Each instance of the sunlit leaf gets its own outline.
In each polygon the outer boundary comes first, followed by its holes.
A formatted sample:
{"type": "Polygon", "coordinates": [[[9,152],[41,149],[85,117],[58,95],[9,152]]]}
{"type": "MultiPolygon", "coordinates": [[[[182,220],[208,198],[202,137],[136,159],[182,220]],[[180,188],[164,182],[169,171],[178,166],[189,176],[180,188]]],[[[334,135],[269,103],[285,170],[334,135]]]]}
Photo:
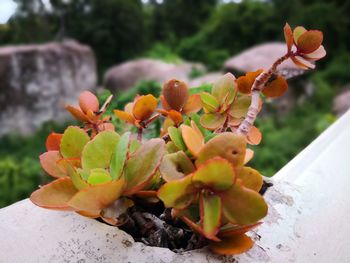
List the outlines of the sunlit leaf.
{"type": "Polygon", "coordinates": [[[84,122],[88,121],[88,117],[79,109],[70,105],[66,105],[66,107],[65,107],[76,119],[84,122]]]}
{"type": "Polygon", "coordinates": [[[189,151],[195,156],[197,156],[198,153],[204,145],[204,137],[200,134],[194,129],[193,128],[186,125],[181,125],[181,129],[182,137],[189,151]]]}
{"type": "Polygon", "coordinates": [[[183,178],[184,176],[190,174],[196,169],[191,161],[183,151],[177,151],[176,153],[166,154],[163,158],[159,168],[162,178],[167,182],[183,178]]]}
{"type": "Polygon", "coordinates": [[[142,144],[140,148],[128,159],[125,165],[124,173],[124,177],[126,181],[127,185],[125,195],[130,195],[144,188],[152,177],[158,167],[163,156],[164,150],[164,140],[160,139],[152,139],[142,144]]]}
{"type": "Polygon", "coordinates": [[[294,41],[293,38],[293,33],[291,28],[287,22],[284,27],[284,33],[285,41],[287,45],[287,50],[288,52],[291,51],[292,46],[294,41]]]}
{"type": "Polygon", "coordinates": [[[210,239],[213,237],[215,237],[219,229],[221,222],[221,212],[222,206],[220,197],[214,195],[202,193],[200,197],[200,204],[201,218],[203,231],[206,237],[210,239]]]}
{"type": "Polygon", "coordinates": [[[200,122],[202,126],[209,130],[214,130],[224,125],[226,119],[226,115],[221,114],[217,113],[206,113],[201,116],[200,122]]]}
{"type": "Polygon", "coordinates": [[[299,51],[301,51],[303,53],[310,53],[316,50],[321,46],[323,39],[323,34],[321,31],[315,30],[310,30],[301,34],[297,41],[298,52],[299,51]]]}
{"type": "Polygon", "coordinates": [[[184,106],[182,110],[182,113],[188,115],[193,113],[197,113],[202,107],[202,102],[199,94],[193,94],[191,95],[190,95],[184,106]]]}
{"type": "Polygon", "coordinates": [[[90,138],[86,132],[78,127],[72,126],[70,126],[65,130],[61,140],[60,149],[62,156],[66,158],[70,158],[81,157],[82,151],[84,147],[88,142],[90,138]]]}
{"type": "Polygon", "coordinates": [[[244,136],[228,132],[220,134],[208,141],[199,153],[196,162],[197,166],[203,163],[208,160],[213,158],[217,156],[221,157],[231,162],[235,167],[242,166],[244,161],[246,149],[246,140],[244,136]]]}
{"type": "Polygon", "coordinates": [[[263,184],[263,178],[261,174],[256,170],[252,168],[248,167],[242,167],[239,171],[237,175],[237,178],[241,179],[242,182],[244,186],[257,192],[259,192],[263,184]]]}
{"type": "Polygon", "coordinates": [[[243,76],[239,77],[236,81],[238,90],[240,93],[246,94],[250,94],[252,86],[255,80],[263,71],[263,69],[260,69],[254,72],[248,72],[243,76]]]}
{"type": "Polygon", "coordinates": [[[164,84],[163,89],[163,95],[168,105],[174,110],[179,111],[182,109],[186,102],[189,96],[188,88],[186,83],[182,81],[175,79],[171,79],[164,84]]]}
{"type": "Polygon", "coordinates": [[[82,155],[82,168],[87,171],[89,171],[94,168],[108,168],[110,164],[112,155],[114,153],[115,149],[120,137],[116,132],[110,131],[103,131],[97,135],[84,147],[82,155]]]}
{"type": "Polygon", "coordinates": [[[247,95],[237,96],[233,103],[229,111],[230,116],[234,117],[235,118],[244,118],[246,115],[250,106],[251,102],[251,96],[250,96],[247,95]]]}
{"type": "Polygon", "coordinates": [[[215,112],[218,108],[220,106],[218,100],[212,95],[206,92],[202,92],[200,95],[201,100],[204,108],[208,111],[211,112],[215,112]]]}
{"type": "Polygon", "coordinates": [[[168,117],[173,121],[175,125],[179,125],[183,120],[182,115],[180,112],[174,110],[170,110],[168,113],[168,117]]]}
{"type": "Polygon", "coordinates": [[[129,145],[130,133],[128,132],[121,136],[117,144],[111,159],[110,170],[111,176],[113,180],[118,179],[119,179],[122,173],[127,157],[128,149],[129,145]]]}
{"type": "MultiPolygon", "coordinates": [[[[79,190],[88,187],[89,185],[81,176],[81,175],[76,168],[75,168],[69,163],[67,163],[66,167],[68,175],[69,175],[75,188],[79,190]]],[[[87,176],[86,178],[88,178],[87,176]]]]}
{"type": "Polygon", "coordinates": [[[135,120],[134,116],[131,114],[125,111],[118,110],[114,110],[114,114],[120,119],[128,123],[133,124],[134,124],[135,120]]]}
{"type": "Polygon", "coordinates": [[[251,126],[247,135],[248,143],[252,145],[256,145],[260,144],[260,143],[262,139],[262,134],[259,129],[254,126],[251,126]]]}
{"type": "Polygon", "coordinates": [[[135,104],[134,102],[133,113],[134,117],[138,120],[144,120],[148,119],[152,115],[155,110],[157,106],[157,100],[154,96],[149,94],[149,95],[140,96],[140,97],[136,99],[135,104]]]}
{"type": "Polygon", "coordinates": [[[235,78],[233,74],[231,73],[226,73],[226,74],[219,78],[213,85],[212,91],[212,95],[216,98],[220,105],[227,101],[228,104],[232,103],[233,100],[236,92],[235,86],[236,86],[235,78]]]}
{"type": "Polygon", "coordinates": [[[96,185],[106,183],[111,181],[112,180],[111,176],[105,169],[99,168],[93,168],[95,169],[91,169],[90,174],[88,178],[88,183],[92,185],[96,185]]]}
{"type": "Polygon", "coordinates": [[[61,134],[55,133],[53,132],[47,137],[45,145],[48,152],[49,151],[58,151],[60,150],[60,146],[61,140],[63,135],[61,134]]]}
{"type": "Polygon", "coordinates": [[[242,235],[236,235],[228,237],[224,239],[220,242],[211,242],[209,246],[209,249],[215,253],[221,255],[235,255],[240,254],[247,251],[248,250],[252,247],[254,243],[251,238],[244,234],[240,234],[242,235]]]}
{"type": "Polygon", "coordinates": [[[65,178],[60,178],[48,184],[43,186],[31,194],[30,199],[35,205],[45,208],[57,210],[72,210],[67,203],[77,191],[72,182],[70,178],[64,177],[65,178]]]}
{"type": "Polygon", "coordinates": [[[276,79],[275,79],[266,85],[266,86],[262,91],[265,96],[270,97],[279,97],[283,95],[287,90],[288,88],[288,84],[286,80],[281,76],[277,76],[276,79]]]}
{"type": "Polygon", "coordinates": [[[79,105],[82,111],[86,113],[89,109],[90,110],[93,112],[98,112],[99,110],[99,103],[97,98],[94,94],[89,91],[85,91],[81,93],[79,97],[79,105]]]}
{"type": "Polygon", "coordinates": [[[56,178],[64,177],[68,175],[64,168],[57,163],[62,157],[58,151],[48,151],[39,156],[40,162],[41,165],[45,172],[52,176],[56,178]]]}

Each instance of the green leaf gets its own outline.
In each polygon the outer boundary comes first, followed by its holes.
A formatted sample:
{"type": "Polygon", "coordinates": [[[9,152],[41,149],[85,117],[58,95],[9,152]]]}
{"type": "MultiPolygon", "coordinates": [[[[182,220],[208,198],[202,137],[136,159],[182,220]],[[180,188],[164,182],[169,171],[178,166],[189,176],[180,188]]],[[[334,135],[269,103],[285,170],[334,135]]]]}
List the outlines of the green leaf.
{"type": "Polygon", "coordinates": [[[251,96],[245,95],[241,95],[235,99],[229,111],[230,116],[234,117],[235,118],[244,118],[246,115],[250,106],[251,102],[251,96]]]}
{"type": "Polygon", "coordinates": [[[226,119],[226,115],[215,113],[206,113],[208,114],[203,114],[200,120],[201,125],[207,129],[210,130],[215,130],[220,127],[224,125],[226,119]]]}
{"type": "Polygon", "coordinates": [[[64,158],[80,158],[84,147],[89,141],[90,138],[86,132],[78,127],[73,126],[69,126],[65,131],[63,135],[61,140],[60,149],[61,153],[64,158]]]}
{"type": "Polygon", "coordinates": [[[187,148],[183,140],[181,133],[179,129],[175,127],[169,127],[168,129],[168,133],[170,138],[177,148],[181,150],[185,151],[187,148]]]}
{"type": "Polygon", "coordinates": [[[227,160],[219,157],[214,158],[209,160],[200,166],[198,168],[193,174],[192,182],[196,188],[209,188],[213,191],[223,191],[231,187],[235,180],[236,176],[235,171],[231,163],[227,160]]]}
{"type": "Polygon", "coordinates": [[[255,191],[242,186],[241,182],[237,181],[237,183],[230,188],[224,192],[220,194],[222,200],[223,206],[223,214],[228,221],[234,224],[251,224],[256,222],[266,216],[268,208],[263,198],[260,194],[255,191]]]}
{"type": "Polygon", "coordinates": [[[231,104],[235,96],[236,92],[236,88],[235,79],[234,75],[230,73],[226,73],[213,84],[212,92],[211,92],[214,97],[218,100],[219,104],[222,104],[226,102],[227,104],[231,104]]]}
{"type": "Polygon", "coordinates": [[[257,192],[259,192],[263,184],[263,178],[261,174],[256,170],[252,168],[248,167],[242,167],[239,171],[237,175],[237,178],[241,179],[244,186],[257,192]]]}
{"type": "Polygon", "coordinates": [[[88,183],[91,185],[96,185],[106,183],[111,181],[112,180],[111,176],[105,169],[99,168],[94,168],[96,169],[91,169],[90,174],[88,179],[88,183]]]}
{"type": "Polygon", "coordinates": [[[89,171],[94,168],[108,168],[110,164],[112,155],[114,152],[120,136],[116,132],[110,131],[103,131],[97,135],[84,147],[82,155],[82,167],[85,171],[89,171]]]}
{"type": "Polygon", "coordinates": [[[132,154],[133,153],[141,147],[141,143],[136,139],[131,139],[130,142],[129,150],[129,154],[132,154]]]}
{"type": "Polygon", "coordinates": [[[83,189],[89,186],[89,184],[85,181],[74,167],[68,162],[66,162],[66,168],[69,175],[73,183],[73,184],[78,190],[83,189]]]}
{"type": "Polygon", "coordinates": [[[119,179],[122,174],[123,169],[125,164],[128,152],[129,141],[130,137],[130,133],[128,132],[121,136],[119,141],[116,146],[114,154],[113,153],[111,162],[110,169],[111,176],[113,180],[118,179],[119,179]]]}
{"type": "Polygon", "coordinates": [[[218,156],[228,160],[236,167],[242,166],[244,164],[244,160],[246,151],[246,140],[244,136],[236,134],[230,132],[226,132],[218,135],[208,141],[198,154],[198,157],[196,161],[197,166],[203,163],[208,160],[218,156]]]}
{"type": "Polygon", "coordinates": [[[220,106],[218,100],[212,95],[208,93],[204,92],[200,94],[201,100],[203,104],[203,106],[207,111],[211,112],[215,112],[218,108],[220,106]]]}
{"type": "Polygon", "coordinates": [[[196,169],[191,161],[183,151],[178,151],[178,152],[170,154],[166,154],[163,158],[159,168],[162,178],[167,182],[183,178],[186,175],[191,173],[196,169]]]}
{"type": "Polygon", "coordinates": [[[124,171],[124,175],[127,185],[125,194],[130,195],[140,190],[147,185],[147,184],[152,177],[158,167],[163,156],[164,148],[164,140],[160,139],[152,139],[141,145],[141,147],[127,160],[124,171]]]}
{"type": "Polygon", "coordinates": [[[222,206],[220,197],[213,195],[205,193],[202,193],[200,199],[200,206],[202,223],[202,227],[207,238],[211,239],[212,238],[218,233],[221,222],[221,212],[222,206]]]}

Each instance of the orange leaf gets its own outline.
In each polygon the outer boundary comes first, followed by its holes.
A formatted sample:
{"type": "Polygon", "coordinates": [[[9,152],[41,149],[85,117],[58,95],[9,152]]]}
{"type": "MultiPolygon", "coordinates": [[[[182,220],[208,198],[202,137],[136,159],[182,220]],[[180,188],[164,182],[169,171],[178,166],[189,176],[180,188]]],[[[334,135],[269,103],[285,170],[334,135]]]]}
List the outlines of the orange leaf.
{"type": "Polygon", "coordinates": [[[248,148],[247,147],[246,152],[244,160],[244,164],[248,163],[254,156],[254,151],[248,148]]]}
{"type": "Polygon", "coordinates": [[[269,83],[266,86],[262,91],[265,96],[268,97],[279,97],[283,95],[287,90],[288,88],[288,84],[286,80],[281,76],[277,76],[276,79],[273,80],[269,83]]]}
{"type": "Polygon", "coordinates": [[[252,168],[248,167],[242,167],[239,171],[237,175],[237,178],[241,179],[244,186],[257,192],[259,192],[263,184],[263,178],[261,174],[256,170],[252,168]]]}
{"type": "Polygon", "coordinates": [[[72,182],[70,178],[64,177],[65,178],[60,178],[48,184],[43,186],[31,194],[30,199],[35,205],[45,208],[57,210],[72,210],[67,203],[77,191],[72,182]]]}
{"type": "Polygon", "coordinates": [[[316,50],[321,46],[323,39],[323,34],[321,31],[315,30],[310,30],[308,31],[303,33],[298,39],[297,43],[298,51],[302,52],[307,54],[312,52],[316,50]]]}
{"type": "Polygon", "coordinates": [[[85,91],[81,93],[79,97],[79,105],[82,111],[85,113],[89,110],[90,110],[93,112],[98,112],[99,110],[99,103],[97,98],[94,94],[89,91],[85,91]]]}
{"type": "Polygon", "coordinates": [[[255,80],[263,71],[263,69],[260,69],[254,72],[248,72],[243,76],[239,77],[236,81],[239,92],[246,94],[250,94],[251,90],[251,88],[255,80]]]}
{"type": "Polygon", "coordinates": [[[60,150],[60,146],[61,140],[63,135],[61,134],[52,132],[47,138],[46,143],[46,147],[47,151],[58,151],[60,150]]]}
{"type": "Polygon", "coordinates": [[[199,152],[202,148],[204,145],[204,138],[202,134],[200,134],[194,129],[190,127],[185,125],[181,125],[181,130],[183,139],[189,151],[195,156],[197,156],[199,152]]]}
{"type": "Polygon", "coordinates": [[[49,151],[44,153],[39,156],[40,162],[41,165],[45,172],[52,176],[56,178],[59,178],[67,176],[67,172],[66,171],[63,167],[58,164],[58,161],[63,158],[62,157],[58,151],[49,151]]]}
{"type": "Polygon", "coordinates": [[[168,113],[168,117],[174,122],[177,127],[183,120],[182,116],[180,112],[174,110],[170,110],[168,113]]]}
{"type": "Polygon", "coordinates": [[[262,224],[262,222],[258,222],[256,223],[244,225],[233,225],[230,227],[223,229],[225,230],[220,230],[219,234],[217,235],[221,238],[229,237],[235,235],[239,235],[244,234],[249,231],[253,229],[262,224]]]}
{"type": "Polygon", "coordinates": [[[257,145],[261,142],[262,136],[262,135],[259,129],[254,126],[252,126],[249,131],[247,135],[248,143],[252,145],[257,145]]]}
{"type": "Polygon", "coordinates": [[[78,120],[85,122],[88,121],[88,117],[79,109],[70,105],[66,105],[66,109],[78,120]]]}
{"type": "Polygon", "coordinates": [[[188,88],[186,83],[178,80],[176,79],[172,79],[170,80],[164,84],[163,91],[163,95],[168,105],[174,110],[179,111],[182,109],[186,102],[189,96],[188,88]]]}
{"type": "Polygon", "coordinates": [[[131,124],[134,124],[135,120],[135,118],[129,113],[125,111],[118,110],[114,110],[114,114],[119,118],[122,120],[131,124]]]}
{"type": "Polygon", "coordinates": [[[162,107],[165,111],[165,112],[170,110],[171,108],[170,106],[165,99],[163,95],[160,95],[160,99],[162,107]]]}
{"type": "Polygon", "coordinates": [[[248,250],[252,247],[254,243],[251,238],[244,234],[240,235],[231,236],[222,240],[221,242],[211,242],[209,246],[210,250],[217,254],[224,255],[235,255],[240,254],[248,250]]]}
{"type": "Polygon", "coordinates": [[[190,95],[183,108],[182,111],[183,114],[188,115],[192,113],[196,113],[202,108],[202,104],[201,99],[199,94],[192,94],[194,95],[190,95]]]}
{"type": "Polygon", "coordinates": [[[288,52],[292,50],[291,49],[293,44],[293,33],[291,28],[287,22],[284,27],[284,33],[285,41],[287,45],[287,50],[288,52]]]}
{"type": "Polygon", "coordinates": [[[133,110],[133,114],[136,119],[142,121],[148,119],[153,113],[157,106],[157,99],[152,95],[148,94],[148,95],[141,96],[138,98],[136,100],[134,104],[133,110]]]}
{"type": "MultiPolygon", "coordinates": [[[[197,224],[191,220],[187,217],[182,215],[181,220],[184,222],[195,232],[202,236],[206,236],[203,229],[197,224]]],[[[217,242],[221,241],[220,239],[215,236],[211,236],[210,239],[217,242]]]]}

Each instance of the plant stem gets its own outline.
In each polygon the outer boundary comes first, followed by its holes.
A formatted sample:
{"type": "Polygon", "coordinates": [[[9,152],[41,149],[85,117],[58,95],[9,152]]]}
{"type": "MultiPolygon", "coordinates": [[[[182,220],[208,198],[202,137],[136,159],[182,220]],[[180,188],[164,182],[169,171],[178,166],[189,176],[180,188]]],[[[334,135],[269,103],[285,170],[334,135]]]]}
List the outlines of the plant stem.
{"type": "Polygon", "coordinates": [[[278,66],[283,62],[293,55],[293,53],[289,52],[288,53],[276,60],[267,72],[262,72],[255,80],[252,86],[251,91],[251,103],[246,116],[245,118],[240,125],[237,130],[237,133],[244,135],[247,135],[251,127],[254,123],[256,119],[257,115],[259,111],[259,103],[260,93],[263,89],[264,88],[266,83],[270,78],[276,71],[278,66]]]}
{"type": "Polygon", "coordinates": [[[142,142],[142,138],[143,128],[141,127],[139,127],[138,130],[137,140],[140,142],[142,142]]]}

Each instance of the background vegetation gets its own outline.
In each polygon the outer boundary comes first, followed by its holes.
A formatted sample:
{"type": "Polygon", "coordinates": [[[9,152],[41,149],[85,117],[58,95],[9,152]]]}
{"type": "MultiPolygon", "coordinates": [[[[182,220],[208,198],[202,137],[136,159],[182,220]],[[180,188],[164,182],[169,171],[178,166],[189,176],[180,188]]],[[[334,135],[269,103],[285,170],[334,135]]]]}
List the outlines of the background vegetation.
{"type": "MultiPolygon", "coordinates": [[[[217,0],[168,0],[160,1],[150,0],[146,3],[139,0],[49,0],[49,6],[40,0],[15,0],[18,4],[18,10],[8,23],[0,26],[0,45],[27,43],[39,43],[67,38],[73,38],[92,47],[97,57],[100,78],[107,68],[115,64],[129,59],[146,56],[176,63],[184,60],[201,61],[211,70],[220,69],[225,59],[253,45],[267,41],[283,39],[282,28],[286,20],[293,26],[301,25],[322,30],[325,36],[325,46],[329,55],[318,65],[318,72],[306,75],[295,87],[301,92],[299,85],[311,79],[315,87],[315,93],[304,102],[299,101],[294,109],[286,115],[280,116],[274,114],[273,106],[267,106],[269,115],[259,120],[258,125],[264,135],[262,144],[255,148],[256,152],[252,165],[263,172],[267,176],[271,176],[292,158],[336,118],[331,114],[332,100],[342,86],[350,81],[349,67],[350,63],[350,36],[348,30],[350,26],[350,1],[304,0],[272,0],[260,1],[248,0],[237,3],[217,0]]],[[[14,135],[7,136],[0,139],[0,207],[24,198],[45,179],[38,163],[38,155],[44,151],[45,136],[51,131],[61,132],[64,126],[58,126],[50,123],[45,125],[36,134],[26,138],[14,135]]],[[[128,92],[120,95],[114,106],[121,107],[137,93],[160,93],[160,85],[153,82],[142,82],[128,92]]],[[[108,94],[100,94],[101,99],[108,94]]]]}

